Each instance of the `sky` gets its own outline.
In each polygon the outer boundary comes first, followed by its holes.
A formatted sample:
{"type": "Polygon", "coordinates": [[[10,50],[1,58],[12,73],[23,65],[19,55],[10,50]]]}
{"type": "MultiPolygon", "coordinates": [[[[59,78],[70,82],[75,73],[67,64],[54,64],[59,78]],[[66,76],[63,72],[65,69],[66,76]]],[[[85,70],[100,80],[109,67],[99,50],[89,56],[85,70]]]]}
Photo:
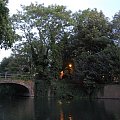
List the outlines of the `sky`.
{"type": "MultiPolygon", "coordinates": [[[[31,2],[34,3],[36,2],[42,4],[43,2],[45,6],[53,4],[62,5],[66,6],[68,10],[73,10],[71,11],[75,12],[79,10],[83,10],[89,8],[94,9],[92,8],[97,8],[98,11],[102,10],[105,15],[105,16],[110,18],[111,21],[112,19],[112,18],[116,12],[117,13],[120,9],[120,0],[9,0],[9,2],[8,7],[10,11],[10,15],[14,14],[18,11],[16,10],[21,10],[20,4],[25,5],[29,5],[31,2]]],[[[11,53],[11,50],[7,50],[7,51],[3,49],[1,50],[0,48],[0,61],[5,57],[9,57],[11,53]]]]}

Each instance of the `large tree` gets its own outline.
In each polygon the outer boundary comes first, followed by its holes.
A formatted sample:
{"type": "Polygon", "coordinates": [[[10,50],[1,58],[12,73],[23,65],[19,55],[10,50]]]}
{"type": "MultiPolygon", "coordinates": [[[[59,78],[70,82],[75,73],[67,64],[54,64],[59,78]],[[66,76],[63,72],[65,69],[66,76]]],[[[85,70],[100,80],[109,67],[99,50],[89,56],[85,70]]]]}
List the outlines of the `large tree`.
{"type": "Polygon", "coordinates": [[[74,14],[73,16],[76,22],[75,33],[75,39],[74,41],[77,46],[78,46],[79,50],[81,46],[81,52],[84,51],[84,52],[87,51],[92,54],[93,53],[94,53],[98,52],[102,50],[111,42],[110,39],[110,35],[111,31],[110,22],[109,23],[108,18],[106,18],[102,11],[98,12],[97,9],[89,9],[81,11],[80,11],[74,14]]]}
{"type": "Polygon", "coordinates": [[[5,49],[9,47],[11,47],[11,46],[14,41],[14,36],[13,38],[14,35],[12,34],[14,34],[10,20],[9,13],[9,8],[8,10],[7,5],[8,1],[6,0],[0,0],[0,46],[1,48],[5,48],[5,49]]]}
{"type": "Polygon", "coordinates": [[[94,54],[103,50],[108,46],[108,45],[113,43],[110,35],[111,35],[111,31],[112,31],[110,23],[103,13],[102,11],[98,12],[97,9],[88,9],[86,10],[80,11],[80,10],[72,15],[72,17],[74,20],[74,25],[72,34],[68,42],[67,41],[67,45],[64,50],[64,63],[66,63],[64,67],[65,68],[69,68],[68,65],[70,63],[72,63],[74,68],[74,59],[76,59],[76,57],[81,55],[83,53],[81,52],[86,52],[88,54],[94,54]]]}
{"type": "Polygon", "coordinates": [[[74,69],[73,78],[80,80],[82,82],[86,81],[90,82],[92,80],[93,82],[104,83],[109,81],[110,82],[119,77],[118,71],[120,71],[119,66],[120,57],[119,52],[119,48],[115,46],[111,35],[112,33],[111,23],[108,20],[101,11],[99,13],[96,8],[92,10],[88,9],[86,10],[80,11],[72,15],[75,21],[74,32],[72,37],[71,35],[71,42],[69,41],[68,47],[66,47],[67,54],[66,52],[65,54],[69,57],[65,60],[72,62],[70,63],[73,64],[74,69]]]}
{"type": "Polygon", "coordinates": [[[63,38],[65,36],[65,32],[67,35],[70,31],[70,27],[68,26],[71,26],[70,21],[71,23],[70,17],[71,11],[67,11],[66,9],[67,8],[63,6],[53,5],[46,7],[45,6],[40,4],[41,5],[36,4],[32,4],[29,6],[22,6],[23,10],[18,12],[17,14],[13,15],[12,20],[14,27],[17,30],[15,31],[19,30],[19,37],[23,44],[24,46],[25,44],[30,47],[30,51],[28,51],[28,54],[30,54],[32,62],[33,65],[36,70],[36,72],[40,73],[44,72],[45,74],[45,70],[49,65],[49,69],[52,70],[51,74],[55,77],[59,70],[60,70],[62,62],[61,52],[60,45],[63,45],[59,43],[63,38]]]}

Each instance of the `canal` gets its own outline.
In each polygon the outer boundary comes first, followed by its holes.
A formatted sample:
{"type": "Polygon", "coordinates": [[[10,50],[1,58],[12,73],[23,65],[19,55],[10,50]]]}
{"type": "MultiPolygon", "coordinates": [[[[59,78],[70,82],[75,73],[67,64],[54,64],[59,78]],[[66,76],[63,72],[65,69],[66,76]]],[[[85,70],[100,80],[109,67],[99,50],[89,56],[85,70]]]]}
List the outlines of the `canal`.
{"type": "Polygon", "coordinates": [[[86,100],[68,101],[58,101],[54,99],[42,98],[35,98],[37,99],[31,98],[0,98],[0,120],[120,120],[120,100],[114,99],[115,100],[109,99],[90,100],[86,100]]]}

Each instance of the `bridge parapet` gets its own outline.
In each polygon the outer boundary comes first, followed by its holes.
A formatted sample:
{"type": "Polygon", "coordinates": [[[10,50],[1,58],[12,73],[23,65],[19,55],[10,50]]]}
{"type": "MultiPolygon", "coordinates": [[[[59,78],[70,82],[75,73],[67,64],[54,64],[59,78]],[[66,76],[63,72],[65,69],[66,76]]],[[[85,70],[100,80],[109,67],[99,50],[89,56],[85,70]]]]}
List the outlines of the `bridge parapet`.
{"type": "Polygon", "coordinates": [[[28,75],[14,74],[5,74],[7,73],[3,74],[5,73],[1,74],[0,72],[0,80],[32,80],[34,78],[32,76],[28,75]]]}
{"type": "Polygon", "coordinates": [[[9,83],[13,84],[11,83],[21,85],[25,87],[29,90],[29,94],[31,94],[28,96],[34,96],[34,82],[32,78],[31,80],[31,76],[26,75],[14,74],[9,74],[5,75],[0,75],[0,84],[2,84],[7,83],[5,84],[9,83]]]}

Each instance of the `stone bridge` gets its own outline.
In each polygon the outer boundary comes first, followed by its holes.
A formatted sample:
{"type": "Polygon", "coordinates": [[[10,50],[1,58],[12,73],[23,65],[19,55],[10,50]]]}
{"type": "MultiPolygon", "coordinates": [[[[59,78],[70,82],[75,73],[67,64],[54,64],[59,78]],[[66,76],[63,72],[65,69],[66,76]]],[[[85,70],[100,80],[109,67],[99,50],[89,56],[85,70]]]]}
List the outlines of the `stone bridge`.
{"type": "Polygon", "coordinates": [[[34,82],[31,80],[19,80],[5,79],[1,79],[0,81],[0,85],[7,84],[8,85],[12,85],[10,86],[14,85],[19,92],[19,94],[21,94],[23,96],[33,96],[34,98],[34,82]]]}

